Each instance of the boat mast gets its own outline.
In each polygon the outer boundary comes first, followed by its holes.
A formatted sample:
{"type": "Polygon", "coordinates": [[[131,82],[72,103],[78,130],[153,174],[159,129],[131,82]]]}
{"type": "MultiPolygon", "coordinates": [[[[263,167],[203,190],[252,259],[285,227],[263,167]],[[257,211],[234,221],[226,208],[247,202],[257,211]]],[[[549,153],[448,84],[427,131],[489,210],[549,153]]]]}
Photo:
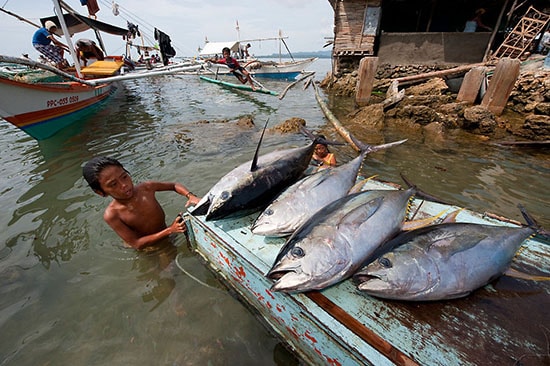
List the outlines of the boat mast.
{"type": "Polygon", "coordinates": [[[79,78],[83,78],[77,56],[66,24],[60,4],[58,0],[52,0],[55,8],[56,13],[64,34],[66,42],[74,62],[76,71],[79,78]]]}

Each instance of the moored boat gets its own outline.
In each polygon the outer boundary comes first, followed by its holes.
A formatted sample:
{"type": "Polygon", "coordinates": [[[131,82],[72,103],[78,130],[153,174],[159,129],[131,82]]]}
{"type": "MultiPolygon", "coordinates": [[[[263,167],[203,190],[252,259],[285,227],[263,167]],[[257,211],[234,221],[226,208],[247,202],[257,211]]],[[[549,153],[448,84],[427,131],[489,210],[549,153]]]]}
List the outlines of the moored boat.
{"type": "MultiPolygon", "coordinates": [[[[283,341],[304,361],[311,364],[356,365],[372,364],[381,365],[430,365],[453,364],[470,365],[489,364],[493,365],[517,362],[528,364],[541,364],[547,357],[547,330],[542,326],[546,321],[545,310],[550,304],[550,283],[522,280],[503,276],[465,298],[457,300],[414,303],[382,300],[360,293],[350,279],[320,291],[290,294],[271,291],[272,281],[265,277],[284,242],[282,238],[269,238],[253,235],[250,228],[257,214],[236,218],[205,222],[204,217],[186,214],[191,245],[213,271],[248,304],[283,341]]],[[[512,267],[528,273],[550,276],[550,250],[543,238],[535,237],[525,241],[516,255],[512,267]]],[[[417,218],[456,211],[458,207],[415,199],[411,211],[417,218]]],[[[517,223],[463,209],[457,216],[457,221],[514,227],[517,223]]],[[[393,189],[392,185],[370,180],[363,189],[393,189]]]]}
{"type": "MultiPolygon", "coordinates": [[[[243,58],[239,59],[239,51],[241,48],[241,43],[245,43],[257,41],[276,40],[284,43],[284,37],[279,37],[275,38],[268,38],[229,42],[208,42],[202,50],[199,55],[204,58],[208,58],[221,55],[223,47],[230,48],[232,54],[238,59],[240,64],[254,77],[285,80],[294,80],[297,76],[306,71],[309,66],[319,58],[314,57],[296,60],[291,55],[291,60],[287,61],[282,61],[281,54],[278,61],[264,60],[254,57],[243,58]]],[[[219,64],[210,64],[206,70],[200,73],[221,74],[228,74],[229,70],[225,65],[219,64]]]]}
{"type": "Polygon", "coordinates": [[[132,68],[122,56],[106,56],[104,60],[98,60],[82,67],[73,49],[70,35],[90,29],[100,32],[127,37],[129,30],[80,15],[63,2],[52,0],[57,14],[62,14],[61,6],[67,11],[63,16],[56,16],[42,19],[42,24],[49,20],[60,26],[59,30],[64,36],[73,56],[74,68],[64,70],[60,70],[48,64],[31,60],[27,58],[18,58],[0,55],[0,64],[4,64],[0,70],[0,117],[16,126],[37,140],[47,139],[69,125],[78,121],[85,115],[94,111],[118,89],[118,83],[123,80],[178,73],[186,71],[195,71],[203,66],[198,64],[192,65],[188,63],[172,64],[151,70],[129,72],[132,68]]]}

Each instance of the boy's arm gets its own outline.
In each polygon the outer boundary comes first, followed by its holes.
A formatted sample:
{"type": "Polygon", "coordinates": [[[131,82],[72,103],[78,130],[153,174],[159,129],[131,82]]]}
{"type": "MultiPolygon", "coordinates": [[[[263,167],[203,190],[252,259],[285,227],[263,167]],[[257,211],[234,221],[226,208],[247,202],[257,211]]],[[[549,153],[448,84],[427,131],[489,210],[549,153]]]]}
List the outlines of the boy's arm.
{"type": "Polygon", "coordinates": [[[137,233],[121,221],[119,217],[107,210],[104,215],[104,219],[109,226],[128,244],[134,248],[140,250],[174,233],[182,233],[186,231],[185,223],[179,215],[170,226],[156,233],[140,237],[137,233]]]}
{"type": "Polygon", "coordinates": [[[179,183],[167,182],[147,182],[147,184],[151,184],[154,191],[167,191],[172,190],[188,199],[188,201],[185,207],[187,207],[190,205],[196,205],[200,201],[200,197],[198,197],[191,192],[188,188],[179,183]]]}

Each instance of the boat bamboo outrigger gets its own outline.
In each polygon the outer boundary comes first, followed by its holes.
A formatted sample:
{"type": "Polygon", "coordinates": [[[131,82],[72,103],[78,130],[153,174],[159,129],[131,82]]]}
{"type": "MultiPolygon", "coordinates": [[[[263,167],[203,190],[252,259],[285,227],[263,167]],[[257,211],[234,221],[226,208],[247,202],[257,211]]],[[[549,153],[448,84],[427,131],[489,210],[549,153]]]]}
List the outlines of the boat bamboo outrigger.
{"type": "MultiPolygon", "coordinates": [[[[56,0],[52,0],[57,16],[41,19],[43,25],[49,19],[61,25],[61,29],[72,55],[75,69],[75,74],[57,69],[49,65],[27,59],[0,55],[0,62],[31,67],[47,71],[47,80],[36,77],[31,80],[15,76],[9,72],[0,72],[0,117],[22,130],[37,140],[49,138],[62,129],[79,120],[85,115],[90,113],[118,89],[118,81],[198,70],[203,66],[184,64],[169,65],[149,71],[125,72],[125,62],[122,56],[108,56],[102,61],[97,61],[85,67],[81,68],[69,35],[93,28],[96,33],[102,32],[118,36],[127,35],[128,30],[80,15],[63,2],[56,0]],[[69,12],[62,14],[62,7],[69,12]],[[52,81],[52,75],[58,78],[52,81]]],[[[101,37],[97,40],[102,44],[101,37]]]]}

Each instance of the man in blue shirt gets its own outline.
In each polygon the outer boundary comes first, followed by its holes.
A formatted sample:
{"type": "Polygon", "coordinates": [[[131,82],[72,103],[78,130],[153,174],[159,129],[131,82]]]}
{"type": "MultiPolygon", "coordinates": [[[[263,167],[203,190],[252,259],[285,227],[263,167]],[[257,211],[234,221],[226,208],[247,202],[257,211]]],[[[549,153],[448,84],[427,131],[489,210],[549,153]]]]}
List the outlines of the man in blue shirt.
{"type": "Polygon", "coordinates": [[[63,58],[64,50],[69,50],[67,46],[56,39],[54,36],[57,27],[55,23],[51,21],[45,21],[45,27],[40,28],[34,33],[32,41],[33,47],[59,68],[63,68],[67,66],[67,61],[63,58]]]}

